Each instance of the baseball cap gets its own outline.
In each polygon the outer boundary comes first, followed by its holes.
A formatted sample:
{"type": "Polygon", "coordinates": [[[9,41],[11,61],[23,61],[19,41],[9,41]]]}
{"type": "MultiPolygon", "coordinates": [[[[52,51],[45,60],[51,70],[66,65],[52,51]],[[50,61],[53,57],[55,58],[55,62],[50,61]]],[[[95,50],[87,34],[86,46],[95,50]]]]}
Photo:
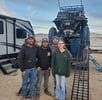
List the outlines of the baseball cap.
{"type": "Polygon", "coordinates": [[[54,36],[53,35],[52,40],[56,39],[59,40],[59,37],[58,36],[54,36]]]}
{"type": "Polygon", "coordinates": [[[42,42],[48,42],[48,39],[46,38],[42,38],[42,42]]]}

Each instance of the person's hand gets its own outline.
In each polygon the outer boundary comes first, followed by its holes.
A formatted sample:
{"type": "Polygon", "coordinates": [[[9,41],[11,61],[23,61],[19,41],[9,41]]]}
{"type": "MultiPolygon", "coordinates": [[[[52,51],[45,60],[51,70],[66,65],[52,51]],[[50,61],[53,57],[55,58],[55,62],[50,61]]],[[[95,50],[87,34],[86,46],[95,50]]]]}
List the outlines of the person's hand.
{"type": "Polygon", "coordinates": [[[37,71],[40,71],[42,69],[39,67],[38,66],[37,71]]]}
{"type": "Polygon", "coordinates": [[[25,71],[22,72],[22,78],[25,74],[25,71]]]}
{"type": "Polygon", "coordinates": [[[49,70],[51,70],[51,67],[49,67],[49,70]]]}
{"type": "Polygon", "coordinates": [[[49,75],[50,77],[51,67],[48,68],[49,72],[49,75]]]}

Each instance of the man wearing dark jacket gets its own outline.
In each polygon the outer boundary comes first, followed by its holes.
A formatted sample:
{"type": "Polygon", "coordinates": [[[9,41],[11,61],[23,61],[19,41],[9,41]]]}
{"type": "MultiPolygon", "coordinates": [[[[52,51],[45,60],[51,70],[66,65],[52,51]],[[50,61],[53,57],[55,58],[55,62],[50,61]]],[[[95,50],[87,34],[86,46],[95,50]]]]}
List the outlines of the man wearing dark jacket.
{"type": "Polygon", "coordinates": [[[18,64],[22,73],[22,92],[23,100],[25,100],[27,95],[29,95],[31,98],[31,100],[35,100],[36,93],[35,89],[36,85],[36,80],[37,76],[36,78],[37,74],[36,65],[37,51],[37,46],[35,44],[35,38],[31,36],[30,36],[26,39],[25,40],[25,44],[23,44],[23,45],[20,52],[18,56],[18,64]],[[28,87],[27,89],[28,85],[28,82],[29,84],[29,94],[27,94],[28,92],[28,87]]]}
{"type": "MultiPolygon", "coordinates": [[[[53,54],[53,53],[57,48],[58,50],[58,39],[60,39],[56,36],[55,35],[52,39],[52,45],[50,46],[52,54],[53,54]]],[[[52,96],[56,96],[55,95],[56,84],[55,75],[54,77],[54,95],[52,96]]]]}
{"type": "Polygon", "coordinates": [[[42,40],[41,47],[39,47],[38,52],[38,69],[37,67],[38,71],[38,75],[37,86],[37,93],[38,99],[40,95],[40,91],[42,79],[44,76],[44,93],[45,93],[50,96],[51,95],[48,90],[48,82],[50,74],[51,60],[51,49],[49,47],[48,43],[48,39],[47,38],[43,38],[42,40]]]}

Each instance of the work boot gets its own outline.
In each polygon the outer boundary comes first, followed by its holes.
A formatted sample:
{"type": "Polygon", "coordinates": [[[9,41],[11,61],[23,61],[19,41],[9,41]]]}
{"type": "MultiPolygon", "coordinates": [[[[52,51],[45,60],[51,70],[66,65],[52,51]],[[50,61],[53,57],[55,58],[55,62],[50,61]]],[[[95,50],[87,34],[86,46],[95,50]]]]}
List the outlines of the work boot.
{"type": "Polygon", "coordinates": [[[40,100],[40,93],[37,93],[36,96],[36,100],[40,100]]]}
{"type": "Polygon", "coordinates": [[[27,100],[27,98],[23,96],[21,99],[22,100],[27,100]]]}
{"type": "Polygon", "coordinates": [[[44,92],[46,95],[51,96],[53,95],[49,92],[49,91],[45,89],[44,92]]]}
{"type": "Polygon", "coordinates": [[[65,100],[68,100],[68,97],[66,95],[65,100]]]}
{"type": "Polygon", "coordinates": [[[21,94],[22,88],[20,88],[20,89],[16,95],[19,96],[23,95],[21,94]]]}
{"type": "Polygon", "coordinates": [[[36,100],[40,100],[40,95],[38,96],[37,94],[36,99],[36,100]]]}
{"type": "Polygon", "coordinates": [[[33,96],[32,95],[31,100],[36,100],[36,98],[37,97],[33,96]]]}

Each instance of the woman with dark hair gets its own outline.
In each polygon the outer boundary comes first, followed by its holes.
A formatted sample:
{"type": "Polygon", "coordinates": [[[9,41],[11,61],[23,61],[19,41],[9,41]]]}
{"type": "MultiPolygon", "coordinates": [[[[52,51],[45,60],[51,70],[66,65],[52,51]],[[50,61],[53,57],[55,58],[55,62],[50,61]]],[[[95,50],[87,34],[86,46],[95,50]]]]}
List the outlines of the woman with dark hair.
{"type": "Polygon", "coordinates": [[[70,57],[71,55],[69,51],[65,46],[65,44],[63,40],[61,39],[59,39],[58,42],[58,49],[55,50],[52,55],[52,70],[53,76],[55,76],[56,85],[55,92],[55,100],[65,100],[66,90],[66,77],[69,77],[70,73],[70,57]]]}
{"type": "Polygon", "coordinates": [[[24,43],[18,56],[18,64],[20,69],[22,73],[22,93],[21,91],[23,98],[23,100],[26,100],[27,95],[30,95],[28,96],[32,99],[30,100],[35,100],[36,94],[36,88],[35,90],[36,86],[36,82],[37,74],[36,66],[37,52],[37,46],[35,45],[35,41],[36,42],[34,37],[30,36],[26,39],[25,38],[25,43],[24,43]],[[28,83],[29,85],[29,93],[28,90],[28,83]]]}

